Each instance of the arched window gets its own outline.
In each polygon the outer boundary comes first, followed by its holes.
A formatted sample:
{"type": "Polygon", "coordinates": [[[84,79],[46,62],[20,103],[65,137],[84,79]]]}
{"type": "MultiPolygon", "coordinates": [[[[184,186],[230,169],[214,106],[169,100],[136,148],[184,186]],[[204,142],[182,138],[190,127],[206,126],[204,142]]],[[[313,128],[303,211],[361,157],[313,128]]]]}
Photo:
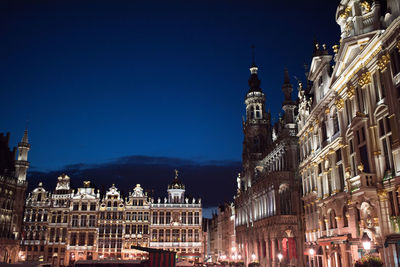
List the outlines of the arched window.
{"type": "Polygon", "coordinates": [[[107,203],[107,207],[111,207],[111,201],[108,201],[107,203]]]}
{"type": "Polygon", "coordinates": [[[117,203],[118,204],[116,200],[113,204],[113,207],[117,207],[117,203]]]}
{"type": "Polygon", "coordinates": [[[252,105],[250,108],[250,118],[253,119],[254,119],[254,108],[252,105]]]}
{"type": "Polygon", "coordinates": [[[256,113],[255,117],[257,118],[261,118],[261,115],[260,106],[257,105],[256,108],[256,113]]]}

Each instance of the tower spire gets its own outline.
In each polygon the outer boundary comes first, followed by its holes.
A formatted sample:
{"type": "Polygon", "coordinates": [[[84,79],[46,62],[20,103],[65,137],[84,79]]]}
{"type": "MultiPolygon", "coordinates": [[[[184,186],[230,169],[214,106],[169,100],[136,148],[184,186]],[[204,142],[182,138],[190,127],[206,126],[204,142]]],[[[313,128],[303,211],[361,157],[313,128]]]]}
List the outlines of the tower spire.
{"type": "Polygon", "coordinates": [[[26,180],[27,170],[29,168],[28,155],[28,151],[30,150],[30,146],[28,138],[28,131],[29,130],[25,129],[24,134],[22,138],[20,143],[18,143],[18,158],[15,163],[16,175],[17,178],[19,182],[22,182],[26,180]]]}

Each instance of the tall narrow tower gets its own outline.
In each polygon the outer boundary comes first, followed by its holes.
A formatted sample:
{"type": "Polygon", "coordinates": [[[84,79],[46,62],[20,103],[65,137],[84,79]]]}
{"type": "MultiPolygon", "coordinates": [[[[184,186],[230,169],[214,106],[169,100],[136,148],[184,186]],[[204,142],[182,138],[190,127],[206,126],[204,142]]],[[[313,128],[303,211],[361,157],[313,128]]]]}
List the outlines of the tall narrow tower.
{"type": "Polygon", "coordinates": [[[243,123],[244,138],[243,145],[243,154],[242,152],[243,161],[245,186],[246,188],[251,186],[251,177],[253,177],[254,169],[258,161],[264,157],[267,149],[272,144],[272,140],[270,118],[270,113],[266,113],[265,100],[265,96],[260,87],[261,82],[258,77],[258,68],[254,62],[250,68],[250,77],[248,81],[249,89],[245,97],[246,113],[246,119],[243,123]]]}
{"type": "Polygon", "coordinates": [[[16,172],[16,176],[18,179],[18,181],[26,181],[27,170],[29,167],[28,156],[28,152],[30,149],[30,145],[28,141],[28,133],[27,128],[24,133],[24,135],[20,143],[18,143],[18,158],[16,161],[15,166],[16,172]]]}
{"type": "Polygon", "coordinates": [[[287,69],[285,69],[284,72],[284,83],[282,87],[282,91],[283,91],[285,97],[283,102],[282,107],[285,113],[283,118],[285,126],[286,127],[290,128],[295,127],[295,116],[294,112],[295,112],[296,105],[295,101],[292,100],[292,94],[291,96],[293,89],[292,85],[290,82],[289,74],[287,69]]]}

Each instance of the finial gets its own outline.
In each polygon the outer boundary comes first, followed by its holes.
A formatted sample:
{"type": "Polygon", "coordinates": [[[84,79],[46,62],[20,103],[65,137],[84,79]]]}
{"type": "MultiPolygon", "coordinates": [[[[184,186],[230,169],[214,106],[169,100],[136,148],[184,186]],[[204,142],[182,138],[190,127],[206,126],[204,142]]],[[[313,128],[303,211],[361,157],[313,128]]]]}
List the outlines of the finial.
{"type": "Polygon", "coordinates": [[[254,43],[251,47],[252,51],[252,66],[255,66],[255,47],[254,43]]]}
{"type": "Polygon", "coordinates": [[[174,171],[175,171],[175,179],[178,179],[178,176],[179,172],[176,168],[174,171]]]}

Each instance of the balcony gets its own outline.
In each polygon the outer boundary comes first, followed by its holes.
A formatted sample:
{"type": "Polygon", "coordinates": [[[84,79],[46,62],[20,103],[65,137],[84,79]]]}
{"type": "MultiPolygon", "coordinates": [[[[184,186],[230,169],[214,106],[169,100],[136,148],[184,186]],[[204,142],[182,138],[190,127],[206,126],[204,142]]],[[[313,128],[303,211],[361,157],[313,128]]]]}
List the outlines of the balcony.
{"type": "Polygon", "coordinates": [[[366,173],[362,173],[358,175],[351,178],[350,179],[350,191],[353,192],[357,191],[361,189],[375,186],[376,180],[376,175],[374,174],[366,173]]]}

